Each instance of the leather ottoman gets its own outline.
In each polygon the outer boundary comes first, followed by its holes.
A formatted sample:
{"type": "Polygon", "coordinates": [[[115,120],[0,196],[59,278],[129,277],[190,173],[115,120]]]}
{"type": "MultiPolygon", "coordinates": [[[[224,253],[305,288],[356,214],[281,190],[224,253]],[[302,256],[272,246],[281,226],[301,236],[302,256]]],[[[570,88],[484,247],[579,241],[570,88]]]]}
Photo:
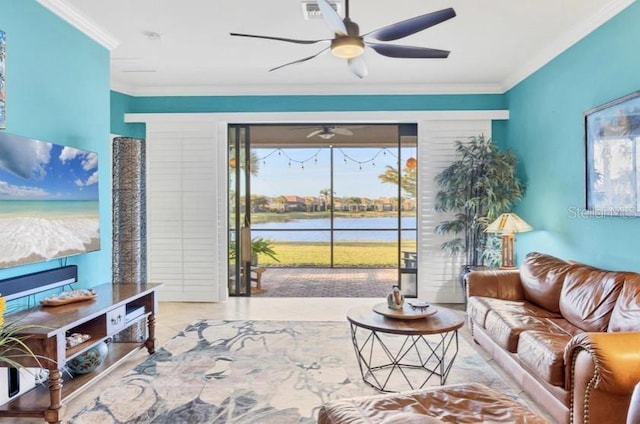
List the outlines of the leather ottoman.
{"type": "Polygon", "coordinates": [[[444,386],[405,392],[330,401],[320,408],[317,424],[395,424],[468,423],[550,424],[545,420],[518,402],[479,383],[470,383],[444,386]]]}

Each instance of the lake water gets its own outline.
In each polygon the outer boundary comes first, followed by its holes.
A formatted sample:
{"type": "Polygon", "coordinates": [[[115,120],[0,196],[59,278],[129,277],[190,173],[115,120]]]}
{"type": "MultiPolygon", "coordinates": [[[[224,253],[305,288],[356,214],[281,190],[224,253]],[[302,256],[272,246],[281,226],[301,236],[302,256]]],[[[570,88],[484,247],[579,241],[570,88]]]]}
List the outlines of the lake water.
{"type": "MultiPolygon", "coordinates": [[[[261,223],[252,225],[252,236],[267,238],[277,241],[330,241],[330,219],[325,217],[320,219],[296,219],[280,223],[261,223]]],[[[397,241],[397,233],[398,219],[393,217],[364,217],[360,218],[334,218],[334,241],[397,241]]],[[[402,240],[416,240],[416,217],[403,217],[401,221],[401,227],[408,230],[402,230],[402,240]]]]}

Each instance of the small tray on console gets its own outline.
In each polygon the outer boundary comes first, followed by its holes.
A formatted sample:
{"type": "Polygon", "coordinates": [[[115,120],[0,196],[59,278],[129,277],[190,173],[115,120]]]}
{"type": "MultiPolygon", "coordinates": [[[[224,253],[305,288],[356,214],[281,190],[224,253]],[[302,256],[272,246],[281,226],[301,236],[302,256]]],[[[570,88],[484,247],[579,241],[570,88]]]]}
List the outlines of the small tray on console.
{"type": "Polygon", "coordinates": [[[95,299],[97,295],[93,289],[81,289],[63,292],[58,294],[50,296],[41,300],[40,303],[44,306],[58,306],[76,302],[95,299]]]}

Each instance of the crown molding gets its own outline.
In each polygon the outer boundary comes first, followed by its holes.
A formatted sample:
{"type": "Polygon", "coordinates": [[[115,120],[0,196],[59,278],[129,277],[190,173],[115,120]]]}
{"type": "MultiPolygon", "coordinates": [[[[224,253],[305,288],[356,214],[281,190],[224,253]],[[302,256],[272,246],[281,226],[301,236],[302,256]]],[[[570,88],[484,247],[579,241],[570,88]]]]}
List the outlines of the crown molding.
{"type": "Polygon", "coordinates": [[[126,91],[125,94],[136,96],[218,96],[271,95],[373,95],[396,94],[412,94],[416,95],[433,94],[501,94],[504,90],[500,84],[421,84],[397,85],[337,85],[333,86],[325,85],[316,85],[312,86],[302,85],[274,85],[270,86],[258,85],[190,86],[161,86],[139,87],[125,86],[112,79],[112,89],[123,92],[119,88],[126,91]]]}
{"type": "Polygon", "coordinates": [[[39,4],[51,11],[62,19],[82,32],[89,37],[111,51],[120,43],[117,39],[106,31],[99,27],[96,23],[89,19],[72,6],[63,0],[37,0],[39,4]]]}
{"type": "Polygon", "coordinates": [[[582,39],[629,6],[635,2],[635,0],[612,0],[590,18],[568,29],[562,36],[536,56],[527,62],[503,81],[502,85],[505,92],[509,90],[541,68],[582,39]]]}
{"type": "Polygon", "coordinates": [[[113,91],[132,96],[135,96],[135,88],[129,84],[126,83],[113,78],[111,79],[110,88],[113,91]]]}

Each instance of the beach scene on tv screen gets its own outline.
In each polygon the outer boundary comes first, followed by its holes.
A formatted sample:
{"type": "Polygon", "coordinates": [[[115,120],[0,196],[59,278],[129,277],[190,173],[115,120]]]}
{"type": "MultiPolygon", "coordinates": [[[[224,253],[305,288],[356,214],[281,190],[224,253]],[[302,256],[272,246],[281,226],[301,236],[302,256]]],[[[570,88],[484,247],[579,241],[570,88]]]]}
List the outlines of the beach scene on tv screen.
{"type": "Polygon", "coordinates": [[[98,178],[98,159],[96,153],[58,144],[8,134],[0,132],[0,264],[2,268],[90,252],[100,249],[98,178]]]}

